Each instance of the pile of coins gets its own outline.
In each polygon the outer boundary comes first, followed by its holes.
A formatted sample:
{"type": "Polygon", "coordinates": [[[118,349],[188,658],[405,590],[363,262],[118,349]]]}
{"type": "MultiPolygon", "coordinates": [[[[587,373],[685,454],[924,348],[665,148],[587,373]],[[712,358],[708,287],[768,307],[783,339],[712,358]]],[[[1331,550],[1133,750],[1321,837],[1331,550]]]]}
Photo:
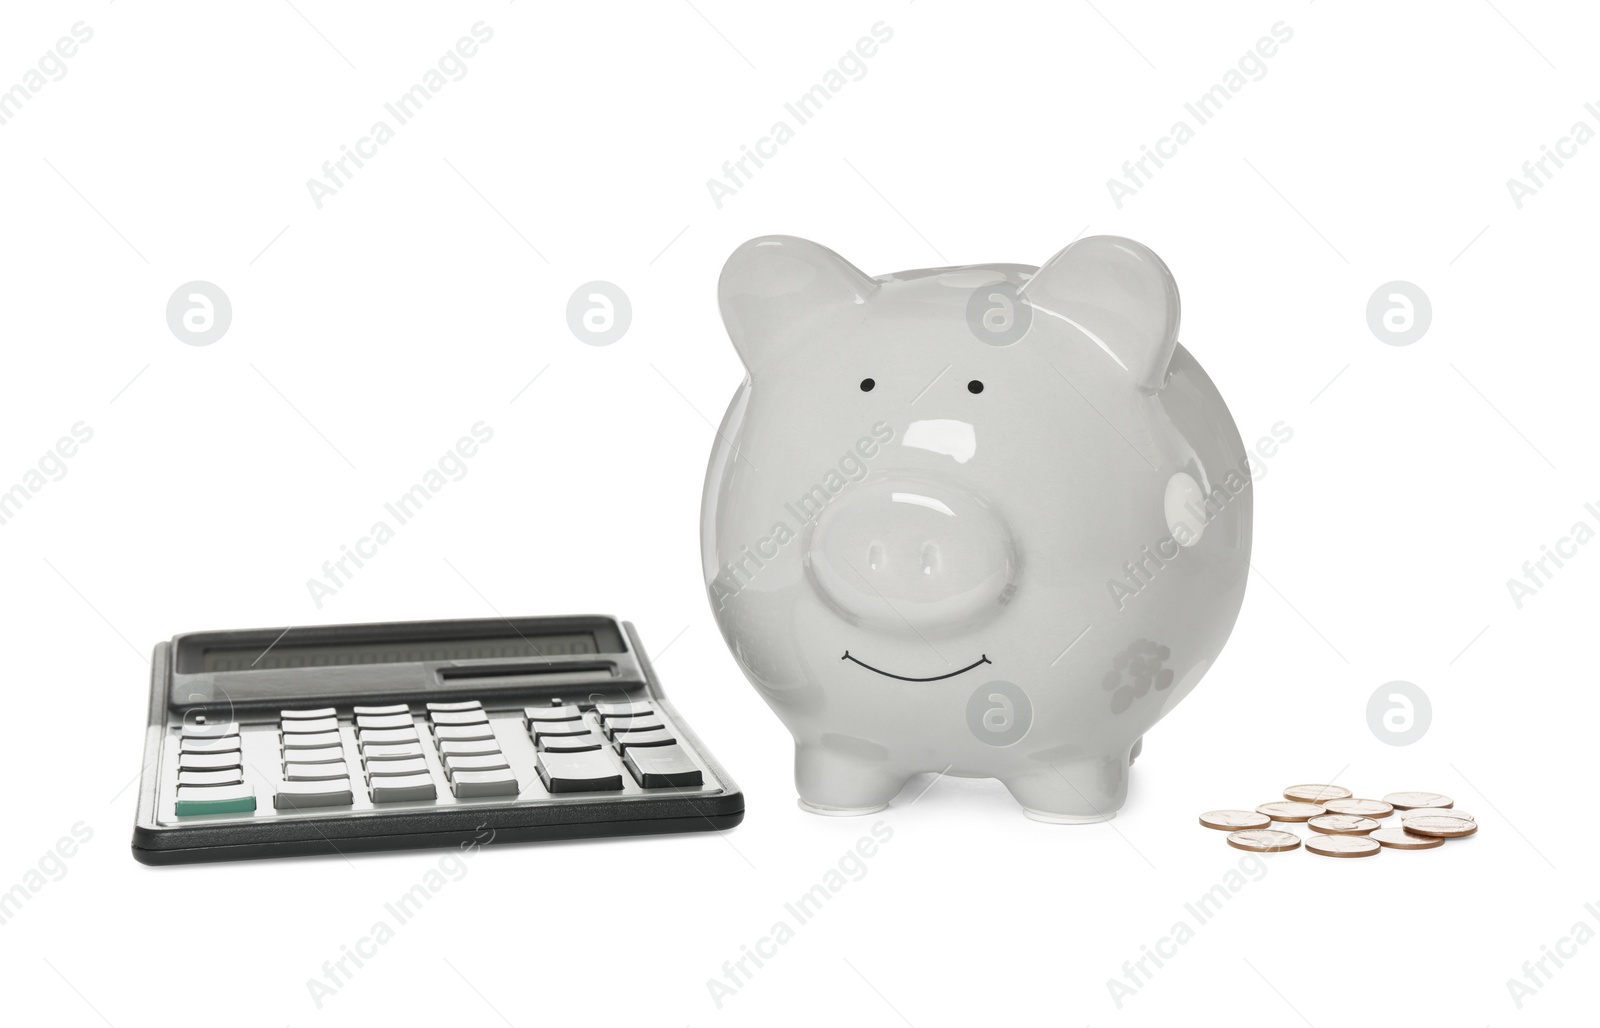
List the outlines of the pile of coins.
{"type": "Polygon", "coordinates": [[[1290,786],[1283,791],[1284,799],[1261,804],[1253,810],[1214,810],[1200,815],[1199,823],[1205,827],[1229,832],[1227,842],[1236,848],[1256,852],[1282,852],[1300,848],[1303,840],[1294,832],[1271,828],[1272,823],[1305,824],[1314,833],[1304,840],[1305,849],[1320,855],[1347,858],[1371,856],[1386,848],[1406,850],[1429,849],[1443,845],[1447,839],[1470,836],[1478,830],[1474,816],[1454,809],[1454,800],[1442,794],[1420,791],[1394,792],[1379,800],[1354,798],[1351,791],[1340,786],[1307,784],[1290,786]],[[1384,827],[1380,821],[1398,812],[1400,827],[1384,827]]]}

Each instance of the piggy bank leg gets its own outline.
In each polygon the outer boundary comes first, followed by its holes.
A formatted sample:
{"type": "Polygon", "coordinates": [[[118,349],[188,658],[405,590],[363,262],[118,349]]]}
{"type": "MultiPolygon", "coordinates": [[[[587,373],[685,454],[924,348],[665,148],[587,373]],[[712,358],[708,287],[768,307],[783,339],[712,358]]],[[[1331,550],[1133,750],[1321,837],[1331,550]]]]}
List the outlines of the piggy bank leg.
{"type": "Polygon", "coordinates": [[[1030,819],[1051,823],[1069,824],[1092,823],[1110,820],[1122,806],[1126,796],[1129,759],[1127,752],[1101,757],[1085,757],[1053,761],[1042,768],[1004,779],[1004,783],[1030,819]]]}
{"type": "MultiPolygon", "coordinates": [[[[884,809],[905,784],[907,774],[891,769],[886,761],[887,753],[852,752],[848,749],[816,745],[800,745],[796,747],[795,777],[800,807],[814,813],[835,816],[851,816],[867,814],[884,809]]],[[[882,748],[866,744],[857,748],[878,750],[882,748]]]]}

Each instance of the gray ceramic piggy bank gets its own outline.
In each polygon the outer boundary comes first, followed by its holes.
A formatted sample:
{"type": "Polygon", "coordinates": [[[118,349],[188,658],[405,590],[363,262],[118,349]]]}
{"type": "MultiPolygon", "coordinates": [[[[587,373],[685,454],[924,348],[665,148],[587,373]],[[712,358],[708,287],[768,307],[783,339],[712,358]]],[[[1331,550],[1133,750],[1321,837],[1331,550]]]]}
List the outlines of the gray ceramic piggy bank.
{"type": "Polygon", "coordinates": [[[1244,446],[1222,397],[1195,359],[1177,343],[1180,298],[1170,271],[1152,251],[1125,238],[1095,237],[1076,241],[1039,268],[1003,264],[922,270],[871,278],[822,245],[774,235],[746,242],[727,262],[718,290],[725,325],[748,373],[722,423],[704,487],[702,554],[711,605],[733,657],[796,739],[796,782],[802,807],[821,814],[861,814],[883,808],[916,772],[998,778],[1032,818],[1065,824],[1109,819],[1125,800],[1129,765],[1147,730],[1197,685],[1224,645],[1242,603],[1251,541],[1250,471],[1244,446]]]}

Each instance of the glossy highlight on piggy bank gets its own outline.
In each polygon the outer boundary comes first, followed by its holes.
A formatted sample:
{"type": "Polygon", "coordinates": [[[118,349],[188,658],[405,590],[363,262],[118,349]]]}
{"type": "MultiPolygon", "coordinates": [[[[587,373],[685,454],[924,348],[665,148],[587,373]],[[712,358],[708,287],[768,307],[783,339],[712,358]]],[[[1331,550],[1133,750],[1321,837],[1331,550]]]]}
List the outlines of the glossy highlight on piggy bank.
{"type": "Polygon", "coordinates": [[[770,235],[745,243],[728,260],[718,288],[723,319],[747,373],[724,418],[708,469],[702,513],[702,557],[709,598],[723,636],[740,667],[796,740],[795,777],[802,807],[823,814],[862,814],[883,808],[917,772],[997,778],[1035,820],[1072,824],[1109,819],[1125,802],[1129,768],[1147,730],[1198,684],[1223,647],[1243,601],[1251,538],[1250,459],[1222,397],[1178,338],[1179,297],[1172,275],[1152,250],[1118,237],[1081,238],[1040,267],[1000,264],[918,270],[871,278],[825,247],[797,238],[770,235]]]}

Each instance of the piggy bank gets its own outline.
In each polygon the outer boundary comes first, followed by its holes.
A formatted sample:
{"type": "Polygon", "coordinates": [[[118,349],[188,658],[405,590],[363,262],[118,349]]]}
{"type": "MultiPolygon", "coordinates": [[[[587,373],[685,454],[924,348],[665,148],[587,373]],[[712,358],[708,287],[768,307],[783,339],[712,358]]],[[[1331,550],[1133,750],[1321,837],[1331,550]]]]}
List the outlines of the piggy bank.
{"type": "Polygon", "coordinates": [[[722,317],[747,374],[723,419],[708,469],[702,512],[702,558],[710,601],[723,637],[743,672],[795,738],[795,782],[802,808],[821,814],[862,814],[884,808],[916,772],[997,778],[1031,818],[1059,824],[1107,820],[1121,807],[1144,733],[1198,684],[1231,633],[1245,590],[1251,534],[1251,469],[1239,434],[1218,389],[1178,339],[1179,295],[1167,266],[1141,243],[1109,236],[1079,239],[1041,266],[992,264],[868,276],[824,246],[789,236],[750,240],[729,258],[718,285],[722,317]]]}

